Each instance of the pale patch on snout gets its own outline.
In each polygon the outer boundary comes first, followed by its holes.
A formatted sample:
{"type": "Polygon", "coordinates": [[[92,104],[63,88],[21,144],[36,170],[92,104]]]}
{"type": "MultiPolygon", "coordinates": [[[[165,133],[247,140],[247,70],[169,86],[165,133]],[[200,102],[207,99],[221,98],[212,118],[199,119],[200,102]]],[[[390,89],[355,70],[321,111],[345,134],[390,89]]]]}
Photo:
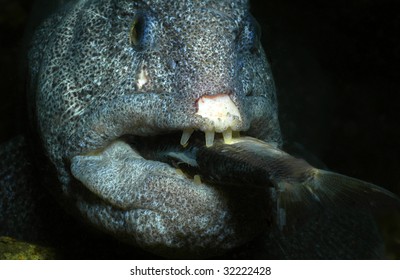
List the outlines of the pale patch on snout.
{"type": "Polygon", "coordinates": [[[148,83],[149,77],[148,79],[148,74],[147,70],[145,66],[143,66],[140,71],[138,75],[137,84],[138,90],[142,89],[143,86],[148,83]]]}
{"type": "Polygon", "coordinates": [[[218,94],[216,95],[206,95],[199,98],[196,102],[197,110],[196,114],[206,119],[207,119],[213,123],[213,129],[209,131],[205,131],[206,139],[206,146],[212,146],[214,139],[215,132],[219,133],[223,133],[223,136],[226,143],[230,143],[232,139],[232,130],[237,131],[242,122],[242,119],[238,108],[227,94],[218,94]]]}
{"type": "Polygon", "coordinates": [[[212,95],[204,96],[198,99],[197,104],[197,114],[204,118],[211,120],[214,124],[214,128],[216,132],[220,133],[230,128],[235,128],[240,124],[242,120],[240,115],[239,110],[232,100],[228,95],[224,94],[218,94],[216,95],[212,95]]]}

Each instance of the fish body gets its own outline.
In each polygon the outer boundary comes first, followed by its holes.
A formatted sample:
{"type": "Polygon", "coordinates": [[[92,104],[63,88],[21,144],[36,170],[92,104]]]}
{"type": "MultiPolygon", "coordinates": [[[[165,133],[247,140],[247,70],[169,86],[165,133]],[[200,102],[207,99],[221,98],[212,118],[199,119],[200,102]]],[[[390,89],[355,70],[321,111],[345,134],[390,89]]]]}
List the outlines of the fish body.
{"type": "Polygon", "coordinates": [[[203,182],[224,186],[229,186],[235,188],[245,188],[250,191],[255,188],[263,188],[272,192],[271,199],[275,200],[276,210],[275,220],[279,228],[298,226],[300,222],[312,220],[321,210],[340,211],[344,208],[377,212],[383,209],[389,210],[400,209],[400,200],[396,195],[385,189],[370,183],[354,178],[329,171],[318,169],[310,165],[303,159],[294,157],[273,145],[251,137],[243,137],[235,138],[227,143],[221,138],[215,141],[213,146],[207,147],[201,139],[195,137],[189,145],[184,146],[178,145],[176,140],[161,142],[147,141],[136,146],[142,148],[141,153],[146,157],[168,163],[180,169],[191,177],[199,175],[203,182]]]}

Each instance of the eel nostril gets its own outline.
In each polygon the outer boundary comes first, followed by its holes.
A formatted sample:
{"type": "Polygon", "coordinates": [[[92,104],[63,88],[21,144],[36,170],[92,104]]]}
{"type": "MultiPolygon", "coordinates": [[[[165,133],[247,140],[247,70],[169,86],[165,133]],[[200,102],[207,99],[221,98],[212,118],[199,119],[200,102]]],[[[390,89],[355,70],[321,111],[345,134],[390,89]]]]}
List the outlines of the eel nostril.
{"type": "Polygon", "coordinates": [[[245,95],[246,97],[253,96],[254,95],[253,90],[249,90],[245,95]]]}

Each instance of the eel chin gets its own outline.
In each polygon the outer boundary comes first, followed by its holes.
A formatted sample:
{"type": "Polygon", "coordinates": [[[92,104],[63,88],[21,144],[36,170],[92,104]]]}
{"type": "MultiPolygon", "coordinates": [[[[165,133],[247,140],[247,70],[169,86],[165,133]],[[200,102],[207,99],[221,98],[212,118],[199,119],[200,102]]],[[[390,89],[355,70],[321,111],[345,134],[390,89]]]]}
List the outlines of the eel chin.
{"type": "MultiPolygon", "coordinates": [[[[190,147],[192,141],[202,141],[208,145],[213,144],[214,132],[206,132],[206,140],[201,132],[196,132],[189,138],[193,131],[186,130],[181,135],[175,132],[156,136],[144,137],[129,135],[121,136],[102,149],[73,157],[71,161],[71,172],[78,181],[96,197],[90,201],[78,200],[77,204],[83,216],[96,227],[122,240],[139,246],[151,252],[168,257],[200,258],[223,254],[227,251],[241,245],[255,237],[269,226],[268,196],[265,195],[265,190],[248,191],[238,188],[234,189],[224,186],[205,184],[198,180],[194,180],[168,164],[157,160],[157,151],[161,151],[173,145],[190,147]]],[[[232,131],[225,131],[221,134],[228,142],[232,136],[232,131]]]]}

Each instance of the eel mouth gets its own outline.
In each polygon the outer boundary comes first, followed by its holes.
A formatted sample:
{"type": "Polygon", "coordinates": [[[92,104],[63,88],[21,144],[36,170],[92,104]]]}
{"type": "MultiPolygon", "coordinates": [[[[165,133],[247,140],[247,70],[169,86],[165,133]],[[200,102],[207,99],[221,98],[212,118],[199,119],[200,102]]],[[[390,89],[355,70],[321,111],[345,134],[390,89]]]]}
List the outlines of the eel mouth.
{"type": "MultiPolygon", "coordinates": [[[[212,146],[215,138],[222,138],[225,143],[229,144],[233,138],[239,136],[239,131],[243,124],[241,114],[229,95],[225,94],[219,94],[211,96],[202,96],[195,102],[197,118],[203,119],[212,124],[205,129],[183,128],[181,133],[177,130],[168,130],[152,136],[147,135],[142,136],[131,133],[123,133],[112,140],[104,147],[92,150],[73,156],[71,160],[71,174],[82,183],[88,189],[104,202],[120,209],[130,210],[145,207],[141,202],[144,198],[138,196],[139,189],[145,185],[151,183],[151,176],[162,176],[166,178],[172,178],[176,181],[183,180],[187,186],[200,185],[209,189],[216,187],[206,184],[202,184],[198,176],[191,177],[176,169],[173,165],[160,161],[157,153],[169,148],[177,149],[190,146],[191,142],[200,143],[208,147],[212,146]]],[[[178,188],[183,184],[176,184],[178,188]]],[[[169,182],[172,186],[175,182],[169,182]]],[[[143,191],[147,193],[151,191],[147,190],[143,191]]]]}
{"type": "Polygon", "coordinates": [[[152,175],[170,177],[184,181],[191,187],[200,185],[204,188],[214,189],[219,186],[202,182],[198,175],[188,174],[177,168],[173,163],[163,159],[163,153],[168,150],[180,152],[191,148],[192,143],[198,145],[212,146],[214,140],[220,138],[228,144],[240,133],[229,130],[221,133],[216,133],[212,131],[202,132],[193,130],[189,132],[186,130],[181,133],[177,131],[172,131],[168,133],[152,136],[123,135],[110,143],[109,145],[102,149],[90,152],[84,155],[75,156],[72,160],[71,167],[72,174],[87,188],[98,197],[105,202],[119,209],[130,210],[141,208],[147,208],[140,203],[136,204],[139,200],[136,193],[140,184],[144,184],[145,178],[150,178],[152,175]]]}
{"type": "MultiPolygon", "coordinates": [[[[248,192],[244,189],[229,191],[226,186],[202,182],[195,176],[184,174],[173,165],[157,158],[167,149],[175,149],[179,152],[186,151],[195,145],[212,146],[215,139],[222,138],[227,144],[239,134],[263,134],[250,126],[250,121],[254,118],[239,110],[227,95],[201,97],[196,101],[197,111],[193,113],[176,110],[167,111],[169,104],[176,104],[174,99],[166,105],[159,113],[145,109],[147,115],[137,118],[128,112],[140,97],[144,100],[154,99],[156,104],[165,105],[165,100],[169,101],[168,97],[154,95],[138,96],[125,97],[122,102],[114,102],[112,111],[107,108],[99,111],[91,120],[91,130],[85,129],[86,136],[83,148],[69,156],[70,170],[77,183],[74,187],[83,187],[82,195],[78,194],[75,203],[83,216],[100,229],[129,242],[161,255],[170,256],[171,251],[175,254],[216,255],[244,243],[260,232],[264,226],[260,227],[261,221],[268,218],[264,206],[267,200],[261,191],[248,192]],[[127,126],[127,120],[134,120],[135,126],[127,126]]],[[[150,107],[155,107],[153,102],[150,107]]]]}
{"type": "Polygon", "coordinates": [[[229,129],[220,133],[216,133],[213,131],[203,132],[190,129],[182,132],[176,131],[160,135],[143,137],[144,136],[124,135],[119,139],[130,145],[132,149],[136,151],[141,156],[146,160],[159,161],[167,163],[172,167],[178,168],[178,173],[184,175],[188,178],[195,179],[197,183],[201,182],[199,175],[195,176],[179,169],[179,167],[176,163],[176,159],[174,160],[168,157],[170,153],[175,155],[179,158],[184,158],[187,163],[191,162],[195,166],[197,166],[195,155],[191,153],[193,149],[201,146],[209,148],[212,147],[215,139],[228,145],[234,143],[235,139],[242,135],[245,136],[246,132],[233,131],[229,129]]]}

